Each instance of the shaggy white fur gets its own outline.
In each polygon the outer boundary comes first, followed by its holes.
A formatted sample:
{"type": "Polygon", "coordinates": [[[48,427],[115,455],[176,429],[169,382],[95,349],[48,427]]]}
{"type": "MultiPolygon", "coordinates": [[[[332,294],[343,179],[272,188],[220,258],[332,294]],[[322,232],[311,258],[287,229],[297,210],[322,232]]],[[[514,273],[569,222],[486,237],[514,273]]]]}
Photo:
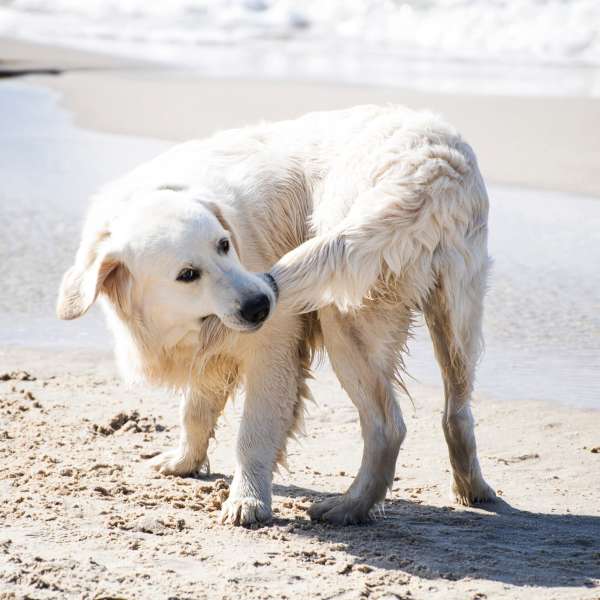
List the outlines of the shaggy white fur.
{"type": "Polygon", "coordinates": [[[343,111],[309,114],[299,119],[220,133],[206,140],[182,144],[101,191],[90,210],[75,265],[64,275],[57,310],[62,319],[79,317],[100,295],[117,340],[117,355],[122,371],[182,390],[182,433],[179,447],[160,456],[155,463],[160,472],[184,475],[196,471],[206,463],[208,442],[228,397],[241,385],[245,392],[244,413],[238,440],[236,472],[221,516],[224,522],[243,524],[270,519],[272,474],[277,462],[284,462],[286,438],[301,429],[304,401],[309,395],[306,380],[314,353],[324,344],[337,376],[359,411],[365,447],[358,475],[346,493],[311,507],[310,517],[340,523],[365,521],[374,505],[383,499],[393,479],[397,455],[406,430],[395,395],[402,382],[402,357],[413,313],[422,310],[428,323],[444,379],[446,398],[443,424],[454,474],[454,494],[463,503],[491,500],[495,494],[482,478],[477,458],[469,403],[481,341],[481,321],[487,271],[487,194],[472,151],[455,130],[433,115],[397,107],[365,106],[343,111]],[[255,274],[270,269],[271,278],[255,274]]]}

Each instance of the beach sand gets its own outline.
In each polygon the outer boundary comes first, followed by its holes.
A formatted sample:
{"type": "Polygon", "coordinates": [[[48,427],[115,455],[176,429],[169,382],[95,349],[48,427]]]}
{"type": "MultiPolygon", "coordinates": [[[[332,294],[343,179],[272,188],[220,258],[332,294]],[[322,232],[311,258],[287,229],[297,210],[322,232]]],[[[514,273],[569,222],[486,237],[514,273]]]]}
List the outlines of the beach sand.
{"type": "Polygon", "coordinates": [[[157,476],[148,466],[148,457],[177,443],[177,399],[156,391],[126,388],[115,376],[111,359],[70,353],[4,352],[0,360],[7,373],[27,368],[35,380],[22,380],[20,372],[0,383],[1,445],[0,488],[2,492],[0,551],[0,597],[70,598],[371,598],[432,600],[500,598],[591,599],[599,598],[600,563],[598,493],[598,413],[529,402],[496,402],[477,397],[474,407],[483,472],[501,496],[498,505],[474,509],[461,508],[449,499],[449,467],[440,423],[442,400],[440,390],[411,385],[415,408],[405,399],[402,403],[409,432],[399,458],[396,477],[384,509],[371,525],[342,528],[310,523],[305,512],[311,502],[347,488],[360,460],[361,445],[356,413],[327,369],[319,371],[312,387],[317,403],[308,407],[307,437],[290,445],[289,471],[275,475],[273,524],[243,529],[219,525],[216,517],[234,466],[234,439],[239,419],[240,401],[227,410],[210,455],[212,475],[204,480],[157,476]]]}
{"type": "MultiPolygon", "coordinates": [[[[314,500],[346,489],[360,461],[361,443],[356,412],[326,366],[318,369],[312,387],[316,402],[308,407],[307,436],[289,447],[289,471],[275,475],[274,521],[270,525],[241,529],[217,524],[217,515],[234,467],[235,436],[240,414],[240,399],[228,408],[210,453],[212,473],[206,480],[159,477],[148,468],[148,457],[177,443],[177,399],[165,392],[119,383],[108,343],[75,347],[6,343],[0,350],[0,519],[0,598],[279,598],[482,599],[487,598],[600,599],[600,412],[518,397],[501,400],[477,393],[474,404],[482,470],[502,500],[484,508],[462,508],[449,500],[450,470],[441,428],[442,389],[410,382],[414,405],[406,397],[401,401],[409,432],[399,458],[395,482],[382,511],[370,526],[340,528],[310,523],[305,508],[314,500]]],[[[444,112],[477,148],[487,180],[581,193],[600,193],[600,141],[589,132],[599,126],[599,101],[579,99],[528,99],[427,95],[395,90],[265,82],[213,81],[97,55],[6,41],[0,43],[1,68],[67,70],[60,76],[28,76],[24,81],[58,90],[79,125],[106,131],[171,140],[185,139],[264,118],[284,118],[310,110],[371,102],[395,101],[444,112]]],[[[1,321],[5,327],[29,315],[26,309],[1,321]]],[[[72,326],[87,327],[83,319],[72,326]]]]}

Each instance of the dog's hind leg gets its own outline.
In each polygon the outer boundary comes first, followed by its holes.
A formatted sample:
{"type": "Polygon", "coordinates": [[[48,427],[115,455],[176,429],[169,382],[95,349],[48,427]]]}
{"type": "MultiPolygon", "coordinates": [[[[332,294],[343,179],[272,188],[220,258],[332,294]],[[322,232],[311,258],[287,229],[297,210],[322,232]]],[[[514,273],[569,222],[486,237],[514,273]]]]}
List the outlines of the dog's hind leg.
{"type": "Polygon", "coordinates": [[[464,505],[495,500],[496,494],[483,478],[477,456],[473,417],[470,406],[476,365],[481,352],[483,300],[485,291],[488,260],[484,245],[476,252],[472,252],[468,260],[454,256],[454,260],[444,256],[439,263],[437,285],[432,289],[424,307],[424,315],[430,331],[437,360],[440,366],[444,383],[445,405],[443,416],[443,430],[447,442],[454,480],[452,490],[457,501],[464,505]]]}
{"type": "Polygon", "coordinates": [[[383,501],[387,491],[392,485],[398,451],[407,431],[395,395],[393,381],[398,359],[398,349],[404,346],[408,327],[408,317],[403,321],[398,319],[397,311],[371,307],[367,307],[354,314],[342,314],[336,307],[330,306],[319,311],[325,345],[333,368],[342,386],[358,409],[364,444],[362,460],[358,474],[348,490],[342,495],[313,504],[308,512],[312,519],[342,524],[363,522],[369,519],[371,510],[375,504],[383,501]]]}

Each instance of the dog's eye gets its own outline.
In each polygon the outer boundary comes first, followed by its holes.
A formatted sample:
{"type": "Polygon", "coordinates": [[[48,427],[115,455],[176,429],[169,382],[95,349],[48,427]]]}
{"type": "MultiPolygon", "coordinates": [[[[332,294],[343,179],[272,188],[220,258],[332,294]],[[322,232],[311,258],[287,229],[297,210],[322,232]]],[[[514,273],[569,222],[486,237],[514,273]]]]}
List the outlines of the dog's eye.
{"type": "Polygon", "coordinates": [[[187,283],[192,282],[200,278],[201,272],[197,269],[188,267],[181,270],[178,275],[176,279],[178,281],[187,283]]]}
{"type": "Polygon", "coordinates": [[[230,244],[228,239],[224,238],[219,241],[218,246],[218,251],[223,254],[227,254],[229,252],[230,244]]]}

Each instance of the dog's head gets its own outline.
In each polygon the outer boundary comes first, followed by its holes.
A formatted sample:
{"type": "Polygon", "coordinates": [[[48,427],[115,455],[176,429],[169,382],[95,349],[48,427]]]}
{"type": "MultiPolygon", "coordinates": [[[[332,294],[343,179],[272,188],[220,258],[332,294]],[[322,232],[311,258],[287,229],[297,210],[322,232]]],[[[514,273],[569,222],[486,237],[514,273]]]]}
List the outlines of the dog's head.
{"type": "Polygon", "coordinates": [[[63,319],[73,319],[83,315],[100,295],[104,295],[125,323],[140,319],[164,348],[177,344],[189,334],[200,330],[205,319],[214,315],[229,329],[246,332],[255,331],[261,327],[273,309],[276,299],[276,284],[267,276],[249,272],[242,266],[236,234],[217,204],[167,190],[158,190],[145,195],[143,201],[130,200],[110,219],[104,222],[96,217],[103,212],[97,209],[90,213],[75,263],[64,275],[60,289],[57,310],[58,316],[63,319]]]}

